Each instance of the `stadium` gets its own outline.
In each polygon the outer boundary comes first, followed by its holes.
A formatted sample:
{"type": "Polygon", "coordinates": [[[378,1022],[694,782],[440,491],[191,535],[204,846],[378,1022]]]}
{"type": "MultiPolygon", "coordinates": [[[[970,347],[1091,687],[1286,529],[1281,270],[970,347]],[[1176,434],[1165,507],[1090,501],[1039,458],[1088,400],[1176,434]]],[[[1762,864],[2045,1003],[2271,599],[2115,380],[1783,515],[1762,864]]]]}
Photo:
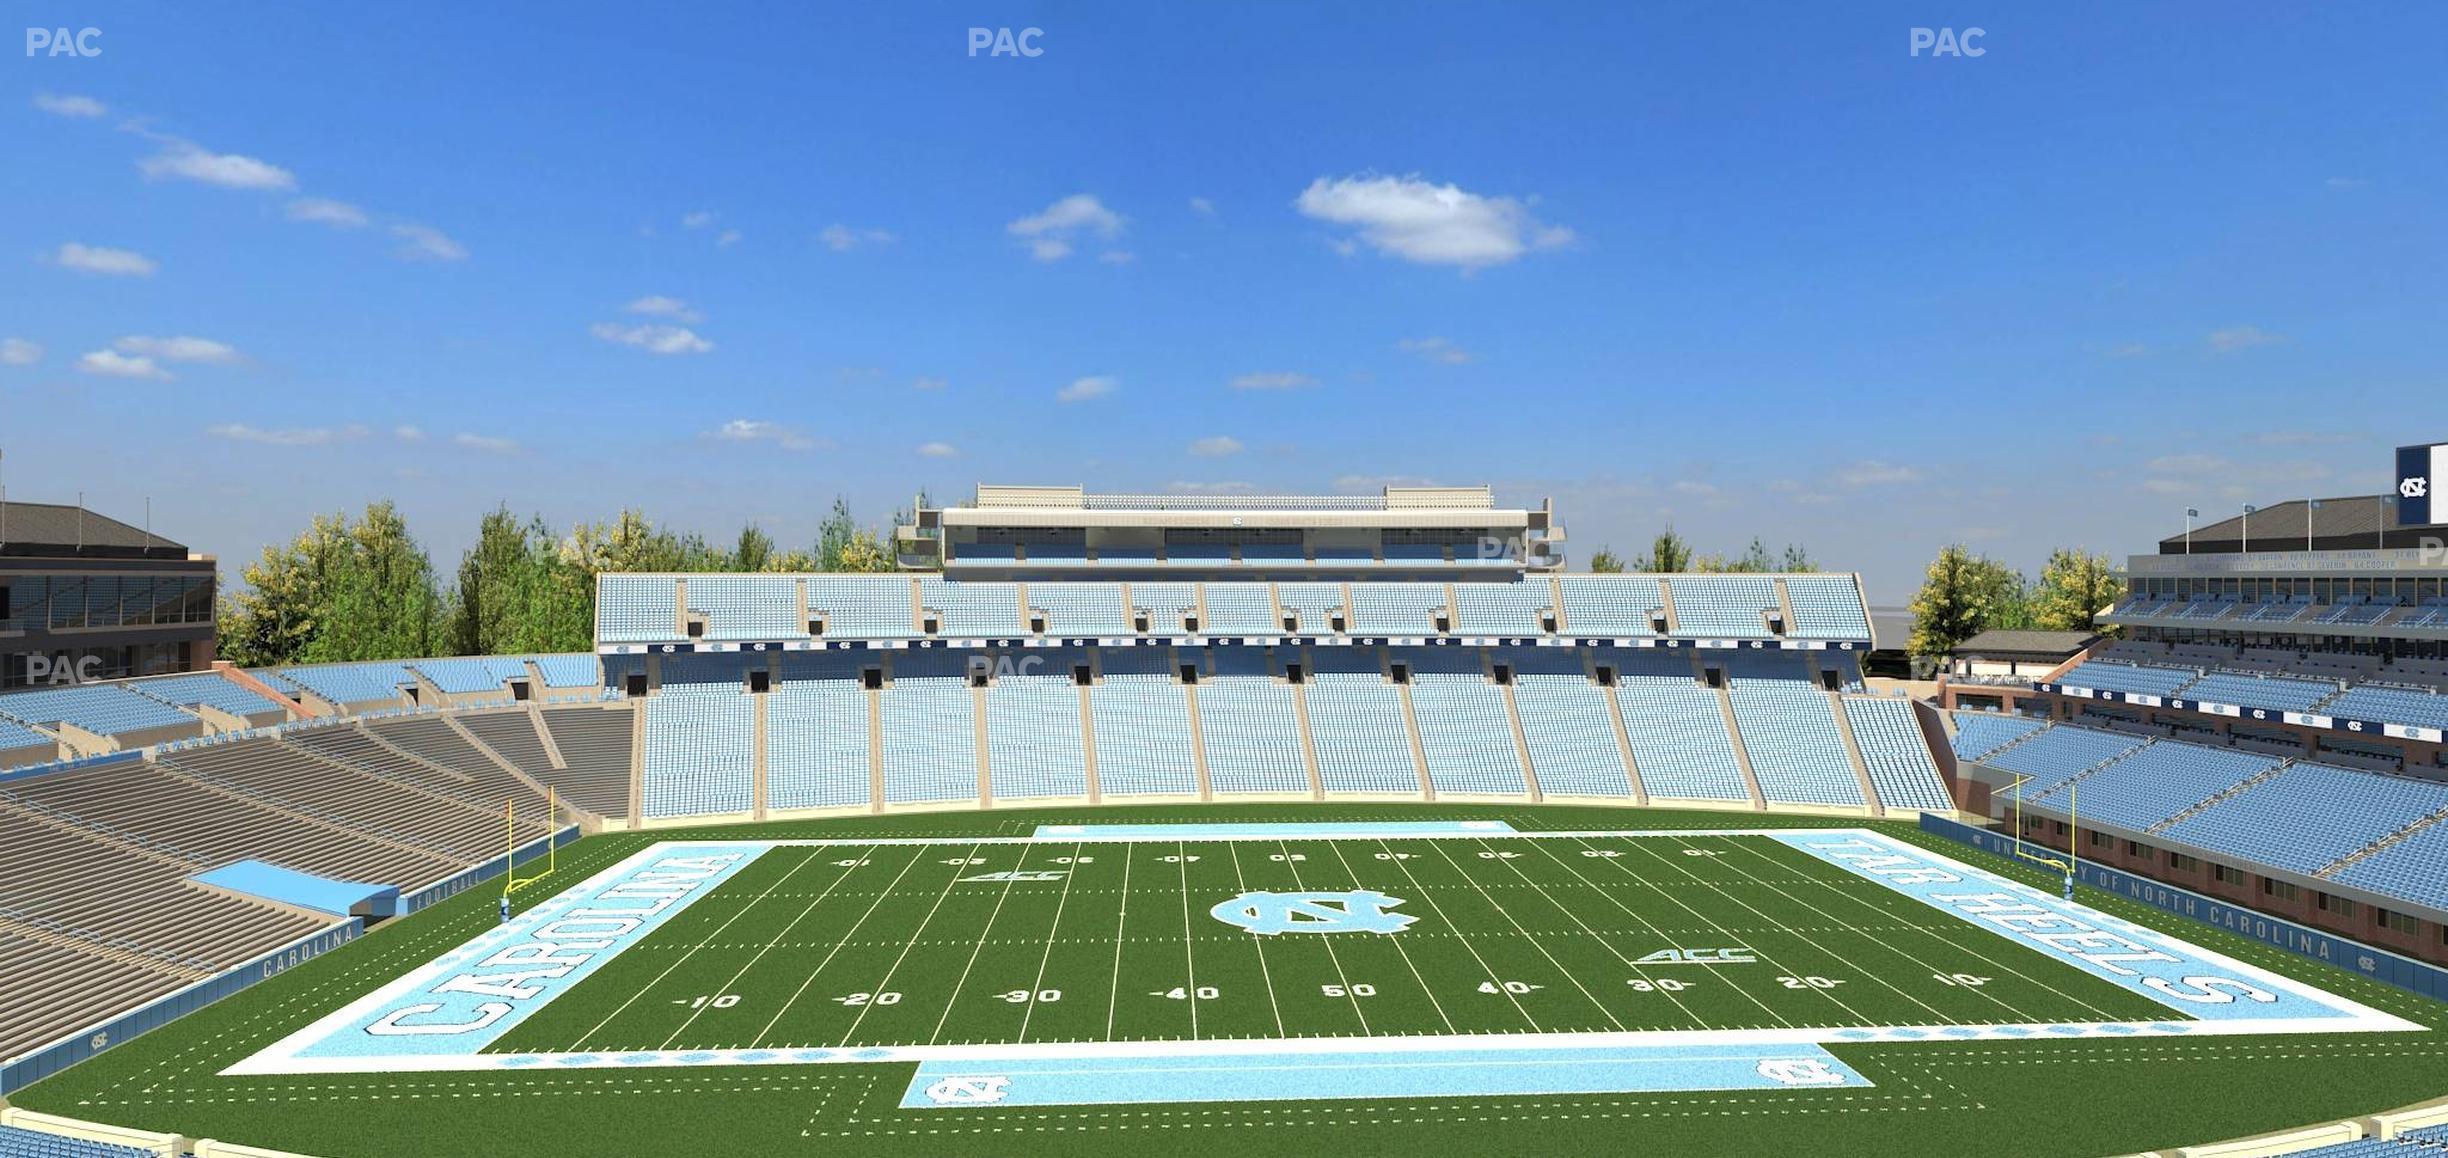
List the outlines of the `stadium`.
{"type": "MultiPolygon", "coordinates": [[[[2441,554],[2376,500],[2331,500],[2303,549],[2248,551],[2207,527],[2182,551],[2135,556],[2111,618],[2133,629],[2015,687],[2016,713],[1941,706],[2001,691],[1996,680],[1872,691],[1857,660],[1875,645],[1858,575],[1572,572],[1553,507],[1502,508],[1486,487],[1386,487],[1376,494],[1207,497],[981,485],[972,501],[920,510],[896,533],[897,574],[603,573],[592,654],[482,656],[105,678],[0,694],[9,1004],[0,1152],[12,1155],[549,1153],[861,1152],[1139,1152],[1205,1138],[1258,1153],[1439,1144],[1492,1153],[1611,1139],[1744,1152],[2007,1153],[2410,1153],[2435,1143],[2448,886],[2437,695],[2441,554]],[[2087,1108],[2024,1142],[1997,1133],[2073,1099],[2087,1108]]],[[[155,589],[86,578],[75,550],[24,543],[8,606],[12,631],[148,620],[155,589]]]]}
{"type": "Polygon", "coordinates": [[[2062,4],[1176,3],[399,5],[53,0],[31,7],[0,91],[0,316],[0,1158],[1027,1158],[1651,1154],[1853,1158],[2448,1158],[2448,378],[2446,6],[2071,0],[2062,4]]]}

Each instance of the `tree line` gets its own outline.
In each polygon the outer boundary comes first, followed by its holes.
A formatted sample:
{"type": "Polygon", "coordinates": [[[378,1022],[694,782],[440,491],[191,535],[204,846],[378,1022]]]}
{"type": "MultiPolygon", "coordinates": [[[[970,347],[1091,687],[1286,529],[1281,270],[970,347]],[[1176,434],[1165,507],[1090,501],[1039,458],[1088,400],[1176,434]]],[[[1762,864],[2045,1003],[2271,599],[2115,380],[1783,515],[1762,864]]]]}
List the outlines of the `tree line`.
{"type": "Polygon", "coordinates": [[[1806,549],[1797,544],[1786,544],[1781,554],[1771,554],[1764,541],[1755,535],[1741,555],[1699,554],[1670,524],[1653,539],[1646,553],[1627,561],[1607,546],[1602,546],[1590,557],[1590,570],[1595,573],[1801,573],[1818,569],[1806,549]]]}
{"type": "Polygon", "coordinates": [[[608,572],[883,572],[898,569],[884,529],[861,525],[838,497],[811,545],[785,550],[758,526],[746,525],[728,547],[656,524],[635,508],[609,520],[557,530],[539,516],[521,519],[504,505],[483,516],[476,541],[446,581],[390,500],[372,503],[355,519],[340,513],[318,517],[290,543],[266,546],[258,559],[243,568],[244,590],[224,589],[217,615],[219,657],[245,666],[397,659],[431,656],[587,651],[594,645],[596,576],[608,572]]]}
{"type": "Polygon", "coordinates": [[[2097,618],[2121,596],[2123,587],[2108,556],[2070,547],[2053,551],[2036,584],[2002,562],[1973,553],[1963,544],[1950,544],[1929,564],[1924,583],[1909,606],[1914,619],[1908,650],[1913,656],[1940,657],[1967,639],[1989,630],[2029,630],[2104,631],[2097,618]]]}

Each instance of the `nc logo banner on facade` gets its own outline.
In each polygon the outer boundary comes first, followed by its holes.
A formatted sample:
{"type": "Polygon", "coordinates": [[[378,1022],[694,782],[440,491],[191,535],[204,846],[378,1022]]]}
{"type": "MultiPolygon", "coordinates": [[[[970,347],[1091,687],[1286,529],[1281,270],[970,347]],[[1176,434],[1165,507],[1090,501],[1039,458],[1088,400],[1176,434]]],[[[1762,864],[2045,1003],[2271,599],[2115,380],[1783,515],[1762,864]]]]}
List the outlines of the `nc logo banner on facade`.
{"type": "Polygon", "coordinates": [[[1374,891],[1277,893],[1266,891],[1246,892],[1212,907],[1211,916],[1255,934],[1365,932],[1389,934],[1403,930],[1417,918],[1388,911],[1406,902],[1374,891]]]}
{"type": "Polygon", "coordinates": [[[2431,493],[2437,483],[2448,476],[2448,443],[2402,447],[2397,450],[2396,470],[2399,526],[2431,525],[2435,523],[2431,493]]]}

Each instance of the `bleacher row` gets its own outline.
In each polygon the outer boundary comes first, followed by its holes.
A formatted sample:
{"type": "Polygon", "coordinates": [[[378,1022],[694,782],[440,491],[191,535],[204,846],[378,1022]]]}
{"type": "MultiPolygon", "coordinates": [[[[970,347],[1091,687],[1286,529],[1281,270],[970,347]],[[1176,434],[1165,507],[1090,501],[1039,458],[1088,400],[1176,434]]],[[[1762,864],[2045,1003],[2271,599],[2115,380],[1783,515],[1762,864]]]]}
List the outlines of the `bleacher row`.
{"type": "Polygon", "coordinates": [[[0,1002],[0,1057],[11,1057],[269,952],[337,921],[191,883],[194,875],[250,858],[331,878],[415,890],[499,855],[511,837],[523,844],[552,832],[539,784],[587,811],[625,813],[631,769],[631,713],[624,703],[352,720],[280,730],[226,743],[162,748],[150,754],[0,778],[0,971],[8,980],[8,999],[0,1002]],[[504,803],[515,803],[517,824],[505,828],[504,803]]]}
{"type": "MultiPolygon", "coordinates": [[[[285,723],[296,701],[280,702],[216,671],[0,693],[0,768],[38,763],[120,748],[142,747],[285,723]],[[78,732],[105,739],[100,744],[77,736],[78,732]]],[[[426,688],[440,693],[435,701],[473,707],[498,693],[498,702],[512,702],[511,684],[525,681],[535,699],[550,703],[607,696],[597,659],[589,653],[514,657],[464,657],[389,663],[356,663],[260,670],[246,673],[262,685],[281,692],[303,691],[335,708],[357,712],[416,704],[426,688]]]]}
{"type": "Polygon", "coordinates": [[[2252,660],[2239,655],[2204,657],[2188,653],[2160,652],[2150,644],[2119,645],[2064,672],[2055,682],[2067,686],[2163,698],[2176,698],[2248,708],[2316,714],[2332,717],[2448,729],[2448,695],[2441,690],[2448,677],[2410,661],[2384,667],[2373,657],[2362,680],[2317,678],[2246,666],[2252,660]],[[2208,659],[2206,666],[2194,666],[2184,661],[2208,659]]]}
{"type": "MultiPolygon", "coordinates": [[[[779,653],[777,657],[717,653],[662,656],[659,692],[645,699],[640,815],[661,818],[748,814],[754,809],[758,706],[762,700],[767,810],[831,807],[1089,797],[1091,768],[1098,798],[1198,797],[1203,783],[1212,796],[1529,797],[1686,800],[1730,804],[1945,810],[1951,803],[1908,704],[1823,691],[1802,653],[1714,653],[1727,676],[1724,693],[1704,683],[1694,652],[1639,649],[1420,647],[1129,647],[1015,651],[986,656],[987,684],[974,687],[969,656],[947,651],[779,653]],[[744,690],[751,665],[775,677],[763,696],[744,690]]],[[[1859,682],[1847,663],[1838,682],[1859,682]]]]}
{"type": "Polygon", "coordinates": [[[2144,595],[2132,597],[2117,605],[2109,618],[2182,620],[2189,626],[2252,624],[2255,630],[2270,630],[2288,625],[2303,626],[2338,625],[2425,628],[2448,627],[2448,598],[2435,597],[2414,601],[2388,594],[2348,594],[2323,603],[2307,593],[2252,600],[2220,593],[2190,597],[2144,595]]]}
{"type": "Polygon", "coordinates": [[[2024,810],[2100,823],[2233,859],[2331,881],[2438,909],[2448,906],[2448,784],[2227,748],[1984,713],[1956,712],[1956,757],[2024,777],[2019,793],[2024,810]]]}
{"type": "Polygon", "coordinates": [[[1129,635],[1276,635],[1293,616],[1296,634],[1527,636],[1549,632],[1607,638],[1665,636],[1699,639],[1869,641],[1870,631],[1858,583],[1851,575],[1580,575],[1505,582],[1153,582],[1071,581],[1025,583],[900,576],[750,574],[730,575],[607,574],[599,578],[597,638],[604,645],[811,639],[810,623],[820,623],[826,639],[1081,637],[1129,635]],[[1784,631],[1771,630],[1770,613],[1784,618],[1784,631]]]}

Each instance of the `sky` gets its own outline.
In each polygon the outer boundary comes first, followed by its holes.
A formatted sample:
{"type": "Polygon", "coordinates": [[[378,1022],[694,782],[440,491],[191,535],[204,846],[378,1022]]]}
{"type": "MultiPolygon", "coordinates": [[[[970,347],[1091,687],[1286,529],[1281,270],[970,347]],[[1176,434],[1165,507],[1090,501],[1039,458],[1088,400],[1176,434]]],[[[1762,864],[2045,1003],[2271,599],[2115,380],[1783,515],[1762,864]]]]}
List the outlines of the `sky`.
{"type": "Polygon", "coordinates": [[[1939,545],[1960,541],[2033,573],[2055,546],[2132,554],[2181,529],[2183,510],[2380,491],[2396,444],[2448,440],[2447,6],[2192,4],[850,4],[184,5],[31,0],[7,24],[66,29],[99,55],[0,48],[0,452],[11,499],[86,502],[221,557],[226,574],[321,513],[393,498],[446,570],[496,503],[564,525],[629,508],[727,540],[745,520],[802,544],[837,494],[867,519],[985,482],[1080,484],[1099,491],[1367,492],[1403,481],[1493,485],[1509,504],[1554,499],[1576,564],[1606,544],[1628,555],[1668,523],[1705,551],[1801,542],[1824,567],[1864,572],[1874,602],[1903,602],[1939,545]],[[1007,29],[1036,56],[972,50],[971,28],[1007,29]]]}

